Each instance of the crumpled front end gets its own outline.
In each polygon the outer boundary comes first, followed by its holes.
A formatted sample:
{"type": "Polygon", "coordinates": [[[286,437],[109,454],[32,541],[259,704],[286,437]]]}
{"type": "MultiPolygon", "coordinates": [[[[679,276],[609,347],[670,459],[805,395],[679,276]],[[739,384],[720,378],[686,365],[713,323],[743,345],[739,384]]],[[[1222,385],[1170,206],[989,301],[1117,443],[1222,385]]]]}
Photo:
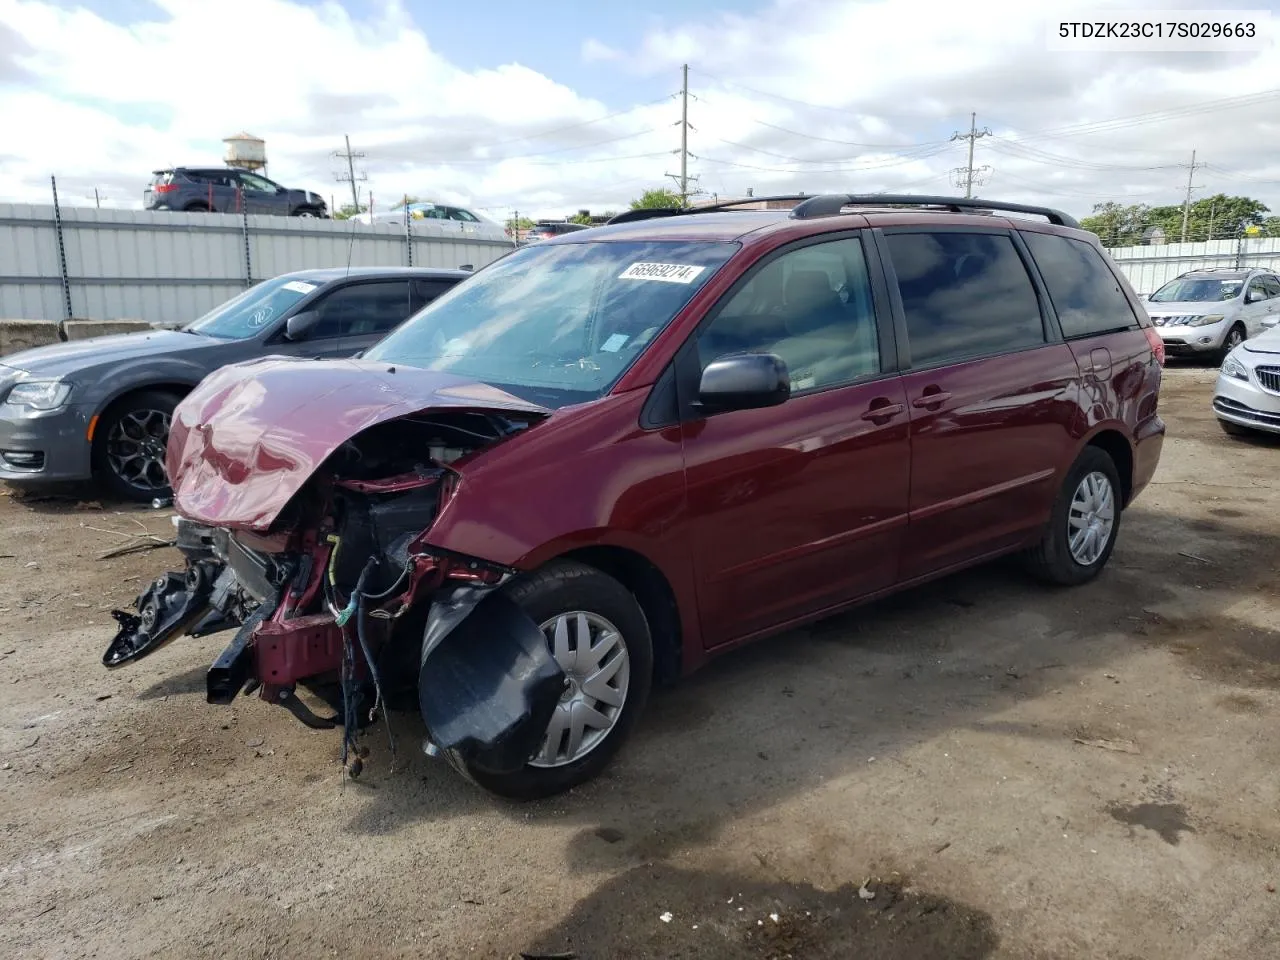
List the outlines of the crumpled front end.
{"type": "Polygon", "coordinates": [[[120,629],[102,658],[107,668],[123,667],[155,652],[177,637],[235,629],[234,637],[207,673],[207,700],[222,705],[248,692],[288,709],[310,727],[344,729],[344,757],[352,775],[362,766],[358,732],[398,703],[418,705],[434,747],[479,759],[487,769],[519,769],[536,751],[566,682],[537,627],[500,589],[518,571],[431,547],[428,534],[439,511],[456,494],[464,474],[454,465],[489,447],[508,441],[544,418],[547,412],[481,384],[424,371],[400,372],[382,365],[283,361],[239,365],[214,374],[178,407],[168,451],[177,511],[177,544],[186,568],[160,576],[139,595],[134,610],[114,612],[120,629]]]}

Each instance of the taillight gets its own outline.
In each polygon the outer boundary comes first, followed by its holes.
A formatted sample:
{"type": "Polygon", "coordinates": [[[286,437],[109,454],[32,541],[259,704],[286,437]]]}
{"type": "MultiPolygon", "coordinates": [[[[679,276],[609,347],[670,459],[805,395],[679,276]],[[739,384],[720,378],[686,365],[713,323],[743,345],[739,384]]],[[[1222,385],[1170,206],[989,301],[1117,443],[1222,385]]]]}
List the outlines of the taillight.
{"type": "Polygon", "coordinates": [[[177,189],[176,184],[164,184],[160,185],[156,185],[152,190],[156,193],[166,193],[171,192],[177,189]]]}
{"type": "Polygon", "coordinates": [[[1145,327],[1144,331],[1148,342],[1159,365],[1163,367],[1166,361],[1166,354],[1164,342],[1153,327],[1145,327]]]}

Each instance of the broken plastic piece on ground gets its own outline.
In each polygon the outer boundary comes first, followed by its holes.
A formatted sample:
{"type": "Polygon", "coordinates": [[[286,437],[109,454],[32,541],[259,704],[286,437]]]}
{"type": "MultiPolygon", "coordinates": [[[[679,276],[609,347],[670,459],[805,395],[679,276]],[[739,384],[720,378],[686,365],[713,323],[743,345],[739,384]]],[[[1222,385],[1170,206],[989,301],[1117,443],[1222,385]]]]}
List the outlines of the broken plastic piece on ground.
{"type": "Polygon", "coordinates": [[[103,664],[110,668],[120,666],[153,652],[171,640],[204,616],[213,584],[212,572],[205,563],[195,563],[183,573],[169,572],[152,582],[134,604],[139,612],[136,616],[125,611],[113,611],[112,615],[121,626],[103,657],[103,664]]]}

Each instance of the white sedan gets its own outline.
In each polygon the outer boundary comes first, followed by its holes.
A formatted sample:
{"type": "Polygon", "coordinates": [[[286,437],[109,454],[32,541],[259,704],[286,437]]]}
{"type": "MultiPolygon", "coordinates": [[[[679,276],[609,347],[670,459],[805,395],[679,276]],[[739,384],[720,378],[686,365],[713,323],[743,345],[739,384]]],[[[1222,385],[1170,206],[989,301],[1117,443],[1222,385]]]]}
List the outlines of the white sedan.
{"type": "Polygon", "coordinates": [[[1247,436],[1257,431],[1280,434],[1280,328],[1272,321],[1265,332],[1238,345],[1226,357],[1221,366],[1214,393],[1213,410],[1224,432],[1236,436],[1247,436]]]}

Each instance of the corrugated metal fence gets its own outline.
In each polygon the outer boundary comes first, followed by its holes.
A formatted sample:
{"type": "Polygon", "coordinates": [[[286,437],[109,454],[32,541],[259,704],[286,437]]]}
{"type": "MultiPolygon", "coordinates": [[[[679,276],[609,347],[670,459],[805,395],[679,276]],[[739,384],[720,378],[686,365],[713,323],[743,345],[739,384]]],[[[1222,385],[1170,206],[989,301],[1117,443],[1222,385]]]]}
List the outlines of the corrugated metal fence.
{"type": "Polygon", "coordinates": [[[411,221],[408,232],[404,226],[272,216],[116,210],[78,207],[56,209],[52,205],[0,204],[0,319],[59,320],[74,318],[100,320],[131,319],[166,323],[191,321],[257,281],[300,269],[341,266],[421,266],[451,268],[486,265],[512,249],[509,243],[463,235],[463,224],[446,221],[411,221]]]}
{"type": "Polygon", "coordinates": [[[1204,242],[1173,243],[1145,246],[1110,248],[1108,252],[1140,295],[1146,295],[1182,273],[1198,269],[1250,268],[1280,270],[1280,239],[1243,237],[1238,239],[1217,240],[1204,242]]]}

